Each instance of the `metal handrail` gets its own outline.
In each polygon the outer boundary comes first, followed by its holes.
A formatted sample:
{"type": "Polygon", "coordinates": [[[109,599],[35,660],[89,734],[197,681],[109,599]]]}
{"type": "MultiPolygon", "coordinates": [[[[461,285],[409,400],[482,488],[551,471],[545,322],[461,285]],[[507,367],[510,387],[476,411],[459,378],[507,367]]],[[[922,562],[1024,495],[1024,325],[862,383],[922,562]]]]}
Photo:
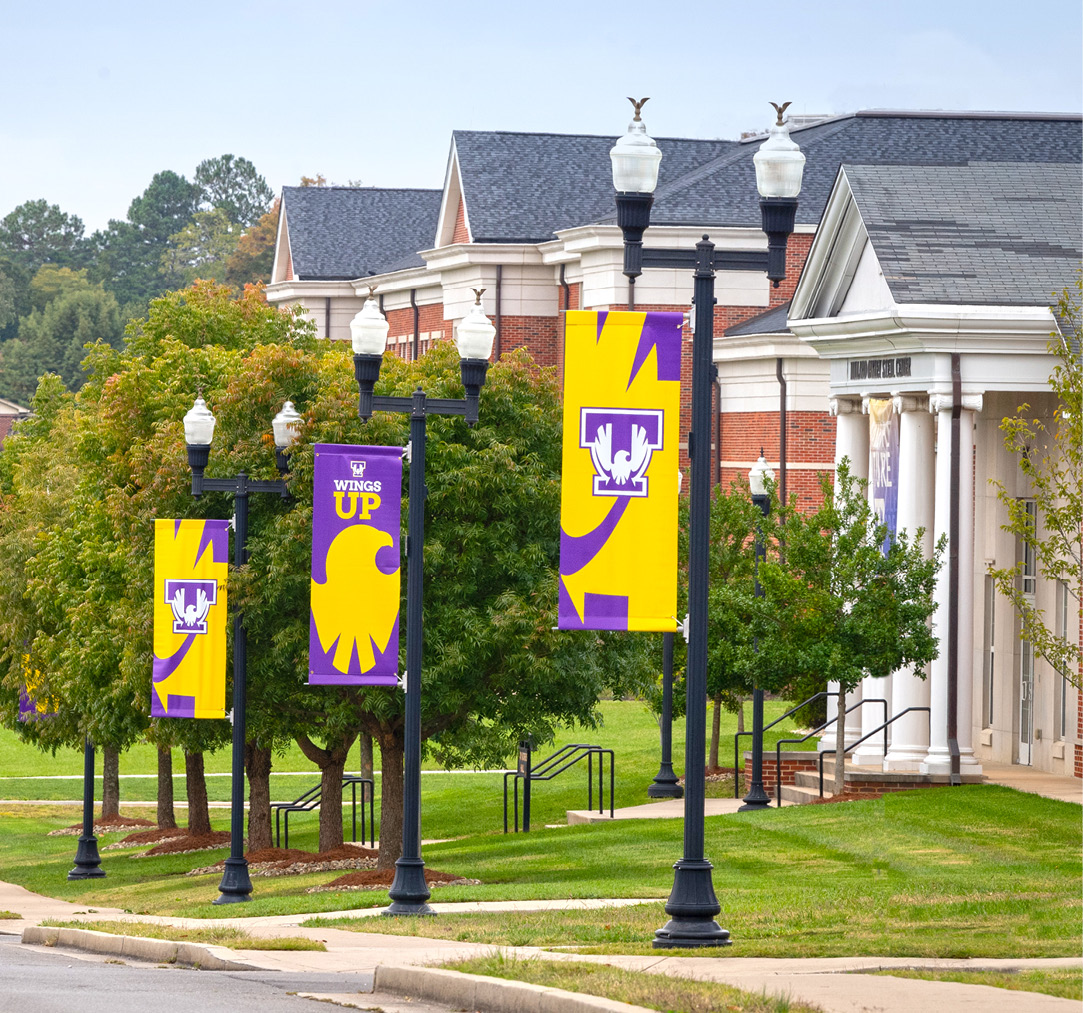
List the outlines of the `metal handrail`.
{"type": "MultiPolygon", "coordinates": [[[[820,691],[792,708],[771,722],[763,726],[764,732],[802,708],[822,697],[838,697],[838,691],[820,691]]],[[[754,731],[738,731],[734,737],[734,798],[740,798],[738,770],[739,748],[739,737],[743,735],[748,736],[754,735],[754,731]]]]}
{"type": "MultiPolygon", "coordinates": [[[[342,789],[349,785],[351,790],[352,830],[352,841],[357,843],[357,805],[356,790],[359,783],[362,787],[361,828],[361,840],[364,844],[366,823],[365,816],[365,803],[366,787],[368,791],[370,846],[375,847],[374,787],[373,779],[347,774],[342,777],[342,789]]],[[[322,783],[308,790],[291,803],[272,803],[271,807],[275,812],[275,847],[281,846],[282,832],[284,824],[284,847],[288,848],[288,822],[290,812],[310,812],[320,805],[322,793],[322,783]],[[279,819],[285,813],[284,820],[279,819]]]]}
{"type": "MultiPolygon", "coordinates": [[[[599,813],[604,813],[604,755],[608,753],[610,764],[610,816],[613,817],[615,784],[614,769],[615,759],[613,750],[595,745],[578,743],[566,745],[545,759],[536,767],[532,768],[529,777],[530,781],[549,781],[585,758],[588,762],[588,809],[593,809],[593,756],[598,753],[599,761],[598,779],[599,791],[599,813]]],[[[516,769],[504,773],[504,796],[503,800],[504,834],[508,833],[508,778],[514,778],[513,803],[514,832],[519,833],[519,782],[527,777],[516,769]]],[[[524,824],[524,833],[529,828],[524,824]]]]}
{"type": "MultiPolygon", "coordinates": [[[[929,726],[931,735],[931,711],[929,707],[913,706],[905,709],[884,722],[884,724],[871,731],[861,738],[857,740],[844,750],[844,754],[851,751],[863,742],[881,730],[885,730],[885,741],[887,727],[899,718],[912,711],[925,711],[929,716],[929,726]]],[[[824,756],[828,753],[837,756],[837,749],[820,751],[818,763],[819,769],[819,797],[823,799],[824,785],[824,756]]]]}
{"type": "MultiPolygon", "coordinates": [[[[838,714],[800,739],[781,739],[776,742],[776,807],[781,807],[781,748],[783,744],[800,744],[819,734],[838,720],[838,714]]],[[[880,698],[868,698],[856,702],[844,710],[843,717],[866,703],[880,703],[884,705],[884,714],[886,720],[888,707],[886,699],[880,698]]],[[[884,750],[886,756],[887,748],[887,733],[885,728],[884,741],[884,750]]]]}

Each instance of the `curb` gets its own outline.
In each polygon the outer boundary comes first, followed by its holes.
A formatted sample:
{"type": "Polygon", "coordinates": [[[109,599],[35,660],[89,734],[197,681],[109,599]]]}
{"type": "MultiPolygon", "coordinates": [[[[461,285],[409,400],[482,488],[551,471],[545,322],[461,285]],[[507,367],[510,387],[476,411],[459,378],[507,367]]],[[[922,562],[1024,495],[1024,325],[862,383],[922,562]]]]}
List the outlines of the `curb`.
{"type": "Polygon", "coordinates": [[[22,930],[21,943],[52,947],[56,946],[159,963],[175,963],[193,966],[206,970],[258,970],[256,965],[236,958],[228,947],[131,936],[121,936],[83,929],[31,926],[22,930]]]}
{"type": "Polygon", "coordinates": [[[380,965],[375,968],[374,992],[388,992],[432,1000],[455,1009],[496,1011],[500,1013],[655,1013],[642,1007],[592,995],[494,977],[468,974],[450,970],[403,966],[380,965]]]}

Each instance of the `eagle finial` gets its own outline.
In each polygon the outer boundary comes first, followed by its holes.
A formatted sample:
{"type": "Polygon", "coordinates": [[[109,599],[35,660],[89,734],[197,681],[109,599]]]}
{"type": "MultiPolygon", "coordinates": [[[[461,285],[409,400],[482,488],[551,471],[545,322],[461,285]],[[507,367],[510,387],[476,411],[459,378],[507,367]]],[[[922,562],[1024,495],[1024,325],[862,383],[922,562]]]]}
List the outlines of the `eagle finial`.
{"type": "Polygon", "coordinates": [[[486,290],[484,287],[479,289],[471,289],[474,293],[476,297],[476,305],[480,306],[481,304],[482,296],[486,290]]]}
{"type": "Polygon", "coordinates": [[[783,120],[783,116],[788,107],[793,103],[788,101],[780,105],[774,102],[769,102],[773,106],[777,113],[777,118],[776,125],[780,126],[784,125],[783,120]]]}
{"type": "Polygon", "coordinates": [[[374,285],[370,285],[366,287],[368,288],[369,298],[374,298],[377,290],[378,286],[374,285]]]}
{"type": "Polygon", "coordinates": [[[649,99],[649,97],[645,97],[638,100],[628,96],[628,99],[633,105],[635,112],[633,122],[641,121],[641,110],[643,106],[649,99]]]}

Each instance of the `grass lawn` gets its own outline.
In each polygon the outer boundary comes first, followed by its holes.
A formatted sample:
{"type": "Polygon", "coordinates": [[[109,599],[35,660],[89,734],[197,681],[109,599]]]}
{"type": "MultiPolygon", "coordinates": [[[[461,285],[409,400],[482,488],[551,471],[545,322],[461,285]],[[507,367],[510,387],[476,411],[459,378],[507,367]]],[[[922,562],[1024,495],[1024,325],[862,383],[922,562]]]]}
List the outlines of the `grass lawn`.
{"type": "Polygon", "coordinates": [[[111,934],[222,946],[235,949],[254,950],[326,951],[326,945],[320,941],[297,936],[263,937],[254,937],[242,929],[221,927],[190,929],[145,922],[109,921],[82,921],[49,919],[42,922],[43,926],[85,929],[111,934]]]}
{"type": "Polygon", "coordinates": [[[1037,992],[1083,1002],[1083,969],[1044,968],[1010,973],[992,971],[914,970],[897,970],[870,972],[876,974],[925,980],[946,981],[993,986],[1006,989],[1037,992]]]}
{"type": "MultiPolygon", "coordinates": [[[[1071,956],[1080,951],[1080,807],[995,786],[964,786],[893,794],[877,800],[715,817],[706,821],[707,856],[715,863],[714,884],[723,910],[718,920],[736,940],[727,955],[829,956],[859,953],[905,956],[986,957],[1071,956]]],[[[604,911],[450,915],[421,920],[365,919],[334,924],[363,931],[398,932],[503,944],[585,947],[594,952],[648,953],[652,932],[666,921],[661,905],[672,884],[671,863],[681,854],[681,820],[574,826],[509,836],[494,832],[425,847],[430,867],[482,880],[481,884],[437,888],[434,899],[447,901],[572,898],[654,898],[658,903],[604,911]]],[[[70,811],[20,806],[0,809],[0,879],[93,908],[116,907],[134,912],[215,917],[218,875],[185,876],[184,872],[226,856],[225,850],[147,859],[130,857],[131,852],[102,850],[105,879],[67,882],[77,839],[45,836],[47,830],[72,822],[70,811]]],[[[305,894],[306,887],[325,884],[339,874],[329,871],[296,877],[254,878],[253,900],[230,915],[313,912],[382,906],[388,901],[383,891],[305,894]]],[[[295,845],[314,845],[314,829],[299,831],[295,845]]],[[[215,823],[224,828],[227,814],[219,810],[215,823]]]]}
{"type": "Polygon", "coordinates": [[[662,1011],[680,1011],[684,1013],[714,1013],[721,1010],[739,1010],[745,1013],[821,1013],[821,1007],[773,996],[758,995],[720,983],[694,981],[655,974],[647,974],[584,962],[508,959],[498,955],[442,965],[452,970],[520,981],[598,996],[662,1011]]]}

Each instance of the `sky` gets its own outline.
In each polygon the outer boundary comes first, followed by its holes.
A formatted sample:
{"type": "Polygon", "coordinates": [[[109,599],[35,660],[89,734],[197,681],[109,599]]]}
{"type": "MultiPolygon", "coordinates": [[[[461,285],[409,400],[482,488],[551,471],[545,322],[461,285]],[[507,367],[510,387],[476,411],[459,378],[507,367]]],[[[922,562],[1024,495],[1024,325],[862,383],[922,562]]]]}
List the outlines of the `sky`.
{"type": "Polygon", "coordinates": [[[631,116],[626,96],[652,96],[643,117],[654,137],[735,138],[772,121],[768,101],[792,101],[791,113],[836,114],[871,108],[1080,112],[1083,107],[1083,7],[1078,0],[861,0],[773,0],[769,3],[699,0],[695,3],[489,0],[324,0],[313,4],[239,0],[194,0],[171,5],[121,0],[39,3],[5,0],[0,5],[4,58],[0,66],[0,217],[27,200],[42,198],[83,219],[88,233],[122,217],[156,172],[169,168],[190,178],[201,160],[227,153],[250,159],[275,191],[320,173],[333,183],[391,187],[442,187],[453,129],[472,129],[620,135],[631,116]]]}

